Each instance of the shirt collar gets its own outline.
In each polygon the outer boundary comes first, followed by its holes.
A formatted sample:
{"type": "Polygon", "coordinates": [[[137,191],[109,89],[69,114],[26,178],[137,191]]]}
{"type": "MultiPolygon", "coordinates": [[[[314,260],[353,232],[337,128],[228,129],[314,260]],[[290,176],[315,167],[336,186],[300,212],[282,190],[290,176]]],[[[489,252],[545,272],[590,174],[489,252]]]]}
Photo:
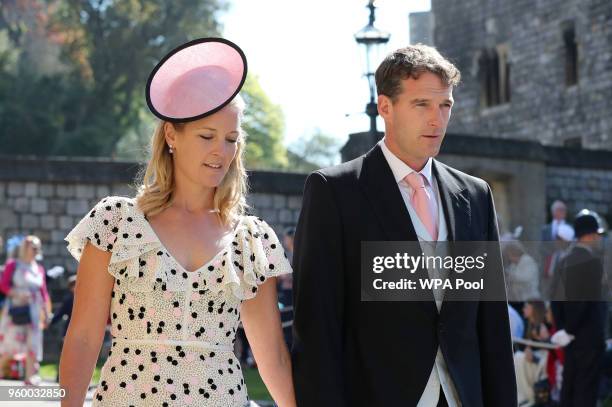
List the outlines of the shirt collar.
{"type": "MultiPolygon", "coordinates": [[[[402,182],[404,178],[415,170],[406,164],[393,153],[390,151],[385,142],[385,138],[383,138],[378,143],[390,167],[396,182],[398,183],[402,182]]],[[[433,186],[432,171],[432,158],[430,157],[421,171],[419,171],[426,179],[430,186],[433,186]]]]}

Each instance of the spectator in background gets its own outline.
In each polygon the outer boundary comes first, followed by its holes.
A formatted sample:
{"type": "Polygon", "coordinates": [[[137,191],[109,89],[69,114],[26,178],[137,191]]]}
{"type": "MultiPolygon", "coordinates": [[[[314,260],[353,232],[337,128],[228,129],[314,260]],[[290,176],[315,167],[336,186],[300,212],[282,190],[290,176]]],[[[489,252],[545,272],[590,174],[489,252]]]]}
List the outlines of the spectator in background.
{"type": "Polygon", "coordinates": [[[559,330],[552,338],[552,342],[565,347],[565,359],[563,373],[563,382],[561,390],[561,407],[596,407],[597,397],[605,346],[604,337],[604,312],[601,300],[603,267],[599,252],[604,229],[599,225],[598,215],[588,210],[583,210],[574,219],[574,228],[577,241],[568,251],[561,261],[558,270],[564,281],[565,301],[552,303],[555,321],[559,330]]]}
{"type": "Polygon", "coordinates": [[[68,279],[68,292],[65,297],[57,312],[53,316],[50,325],[54,325],[60,321],[65,321],[64,325],[62,329],[62,336],[65,336],[68,326],[70,322],[71,315],[74,298],[74,291],[76,284],[76,280],[77,276],[72,274],[68,279]]]}
{"type": "MultiPolygon", "coordinates": [[[[65,336],[70,322],[72,311],[74,299],[74,291],[75,289],[77,277],[75,273],[68,278],[68,292],[65,297],[57,312],[53,316],[50,325],[54,325],[60,321],[64,321],[64,324],[62,328],[62,341],[60,346],[63,346],[63,339],[65,336]]],[[[59,382],[59,370],[58,368],[56,379],[57,382],[59,382]]],[[[60,353],[61,355],[61,348],[60,353]]]]}
{"type": "MultiPolygon", "coordinates": [[[[562,383],[563,365],[565,359],[564,354],[564,350],[561,346],[548,351],[547,363],[546,368],[550,392],[550,397],[551,401],[558,404],[560,401],[560,395],[562,383]]],[[[550,332],[551,338],[557,331],[557,329],[552,310],[549,304],[546,311],[546,321],[550,332]]]]}
{"type": "Polygon", "coordinates": [[[561,224],[558,229],[557,239],[554,243],[553,252],[547,258],[544,265],[544,270],[540,280],[543,294],[546,300],[562,300],[564,295],[563,288],[563,284],[560,273],[558,273],[558,268],[561,260],[567,253],[571,243],[575,236],[573,227],[566,224],[561,224]]]}
{"type": "MultiPolygon", "coordinates": [[[[283,326],[283,334],[288,347],[291,349],[293,337],[292,339],[293,303],[293,277],[290,273],[286,275],[281,275],[277,277],[278,283],[279,302],[281,303],[281,319],[283,326]]],[[[293,257],[295,228],[290,227],[285,230],[283,238],[283,245],[288,259],[291,263],[293,257]]]]}
{"type": "MultiPolygon", "coordinates": [[[[4,255],[4,241],[2,235],[0,235],[0,262],[1,260],[0,267],[0,279],[4,269],[4,259],[3,261],[4,255]]],[[[0,308],[1,308],[5,300],[5,294],[0,291],[0,308]]]]}
{"type": "MultiPolygon", "coordinates": [[[[278,283],[279,300],[283,306],[291,306],[293,302],[292,298],[293,280],[292,275],[282,275],[277,277],[278,283]]],[[[291,227],[286,229],[283,238],[283,244],[285,252],[290,263],[292,261],[294,245],[294,240],[295,228],[291,227]]]]}
{"type": "Polygon", "coordinates": [[[503,244],[503,250],[504,258],[508,261],[508,265],[505,270],[508,300],[511,305],[517,310],[522,308],[523,303],[529,299],[541,298],[538,287],[539,283],[539,275],[537,263],[525,250],[522,244],[517,241],[510,241],[503,244]]]}
{"type": "MultiPolygon", "coordinates": [[[[546,377],[547,350],[526,346],[523,351],[516,352],[514,358],[517,383],[518,400],[520,406],[532,406],[535,402],[535,397],[534,386],[536,382],[546,377]]],[[[544,301],[534,300],[529,300],[524,305],[523,310],[523,314],[527,322],[527,328],[525,334],[525,339],[541,342],[547,342],[550,337],[550,328],[546,322],[546,307],[544,301]]]]}
{"type": "Polygon", "coordinates": [[[557,239],[558,231],[559,226],[563,224],[567,224],[566,220],[567,212],[567,208],[564,202],[559,200],[555,200],[551,205],[550,210],[552,218],[551,223],[547,224],[542,227],[541,234],[541,241],[553,241],[557,239]]]}
{"type": "Polygon", "coordinates": [[[509,318],[510,322],[511,332],[513,338],[523,338],[525,329],[524,322],[522,318],[518,312],[510,305],[508,305],[509,318]]]}
{"type": "Polygon", "coordinates": [[[45,270],[36,260],[36,256],[41,252],[41,243],[38,237],[30,235],[25,237],[20,245],[18,258],[7,262],[0,284],[0,290],[8,296],[3,308],[0,323],[0,371],[13,356],[22,353],[26,354],[25,384],[38,384],[39,378],[35,376],[35,363],[42,360],[43,352],[43,331],[46,327],[51,313],[51,302],[47,291],[45,270]]]}
{"type": "Polygon", "coordinates": [[[555,266],[555,260],[552,256],[563,247],[563,241],[571,241],[573,238],[573,228],[566,222],[567,212],[567,208],[564,202],[555,199],[550,208],[550,212],[552,219],[550,223],[543,226],[541,230],[541,258],[542,274],[540,278],[540,285],[542,294],[546,297],[551,297],[551,286],[553,274],[553,270],[555,266]],[[568,239],[561,236],[569,236],[566,228],[572,229],[572,238],[568,239]]]}

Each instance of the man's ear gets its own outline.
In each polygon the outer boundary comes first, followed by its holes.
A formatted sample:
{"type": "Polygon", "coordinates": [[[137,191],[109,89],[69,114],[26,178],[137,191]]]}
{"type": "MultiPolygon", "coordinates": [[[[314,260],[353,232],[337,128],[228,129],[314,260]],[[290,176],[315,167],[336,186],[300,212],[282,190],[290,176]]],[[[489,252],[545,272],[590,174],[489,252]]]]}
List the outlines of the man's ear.
{"type": "Polygon", "coordinates": [[[392,102],[390,98],[388,96],[384,95],[380,95],[379,94],[378,99],[377,107],[379,115],[385,119],[389,117],[392,102]]]}
{"type": "Polygon", "coordinates": [[[177,139],[176,131],[172,123],[168,122],[164,122],[164,133],[166,142],[169,146],[173,146],[174,147],[176,143],[176,137],[177,139]]]}

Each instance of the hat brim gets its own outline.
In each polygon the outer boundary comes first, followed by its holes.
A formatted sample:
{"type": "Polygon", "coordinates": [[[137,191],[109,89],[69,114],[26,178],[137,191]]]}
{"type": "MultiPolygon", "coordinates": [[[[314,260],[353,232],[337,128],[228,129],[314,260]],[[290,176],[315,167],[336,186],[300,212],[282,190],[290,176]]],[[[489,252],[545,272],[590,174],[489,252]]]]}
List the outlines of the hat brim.
{"type": "Polygon", "coordinates": [[[171,51],[158,63],[149,76],[146,87],[146,101],[149,108],[154,115],[163,120],[176,123],[180,123],[200,119],[213,114],[229,104],[241,89],[246,79],[247,71],[247,61],[244,52],[234,43],[224,38],[199,38],[184,44],[171,51]]]}

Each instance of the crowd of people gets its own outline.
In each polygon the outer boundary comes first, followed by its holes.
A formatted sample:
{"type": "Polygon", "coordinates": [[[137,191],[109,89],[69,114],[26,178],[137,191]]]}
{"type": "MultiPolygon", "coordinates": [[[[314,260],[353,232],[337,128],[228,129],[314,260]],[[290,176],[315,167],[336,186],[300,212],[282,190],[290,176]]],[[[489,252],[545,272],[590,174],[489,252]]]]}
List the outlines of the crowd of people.
{"type": "Polygon", "coordinates": [[[555,201],[551,207],[552,222],[542,227],[541,241],[535,246],[508,234],[502,239],[502,249],[509,306],[508,306],[515,349],[515,367],[519,406],[551,406],[596,405],[597,400],[609,398],[611,393],[610,382],[612,343],[609,339],[609,313],[608,304],[610,289],[607,268],[609,264],[605,256],[607,226],[598,214],[589,210],[582,210],[576,215],[572,225],[566,221],[567,207],[562,201],[555,201]]]}

